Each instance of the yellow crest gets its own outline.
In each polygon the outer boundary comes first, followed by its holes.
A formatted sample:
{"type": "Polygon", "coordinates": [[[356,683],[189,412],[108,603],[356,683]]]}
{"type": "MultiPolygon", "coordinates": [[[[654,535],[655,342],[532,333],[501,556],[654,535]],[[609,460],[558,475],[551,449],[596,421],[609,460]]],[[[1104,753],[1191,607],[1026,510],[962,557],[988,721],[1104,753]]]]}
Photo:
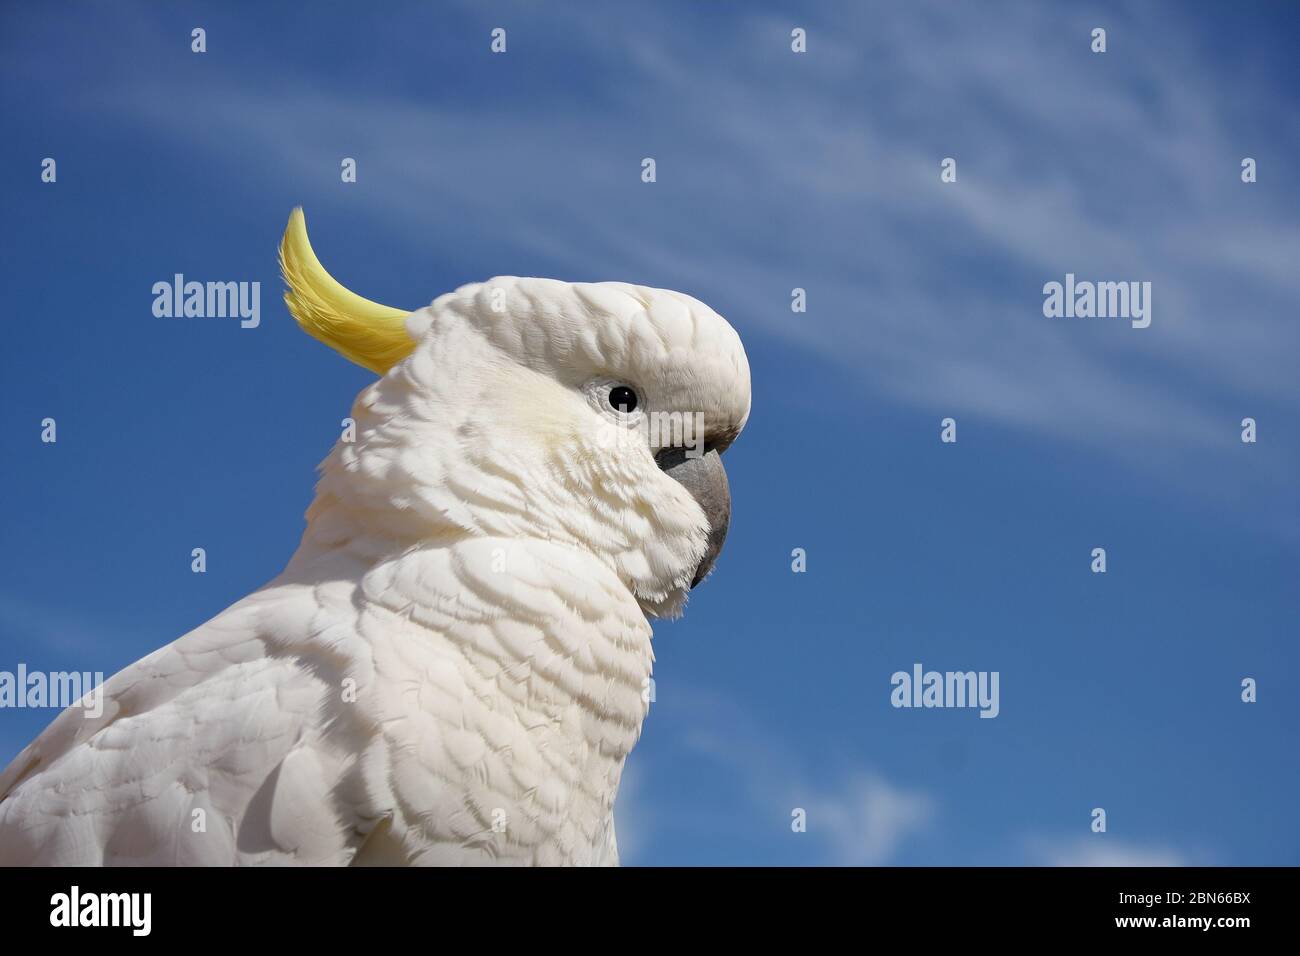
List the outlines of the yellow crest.
{"type": "Polygon", "coordinates": [[[409,312],[374,303],[349,291],[328,274],[316,256],[309,241],[302,209],[297,206],[291,213],[280,247],[281,271],[288,287],[284,297],[290,312],[304,331],[328,345],[353,362],[382,375],[412,352],[416,344],[406,331],[405,319],[409,312]]]}

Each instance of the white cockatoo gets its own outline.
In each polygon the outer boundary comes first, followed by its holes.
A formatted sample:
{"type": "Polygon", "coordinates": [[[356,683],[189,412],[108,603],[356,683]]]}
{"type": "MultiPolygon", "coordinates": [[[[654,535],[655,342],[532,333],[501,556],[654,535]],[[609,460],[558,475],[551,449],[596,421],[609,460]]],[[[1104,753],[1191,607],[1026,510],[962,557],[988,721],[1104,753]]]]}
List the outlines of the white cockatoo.
{"type": "Polygon", "coordinates": [[[461,288],[410,314],[370,302],[344,289],[324,271],[309,243],[301,210],[293,211],[280,249],[289,309],[306,331],[382,377],[361,392],[351,412],[355,425],[326,458],[300,546],[281,575],[195,630],[114,675],[100,690],[102,706],[68,708],[0,774],[0,864],[616,864],[612,812],[624,762],[647,714],[652,660],[650,617],[676,614],[717,557],[729,520],[730,496],[719,456],[741,431],[750,411],[750,373],[740,338],[726,320],[688,295],[631,285],[504,277],[461,288]]]}

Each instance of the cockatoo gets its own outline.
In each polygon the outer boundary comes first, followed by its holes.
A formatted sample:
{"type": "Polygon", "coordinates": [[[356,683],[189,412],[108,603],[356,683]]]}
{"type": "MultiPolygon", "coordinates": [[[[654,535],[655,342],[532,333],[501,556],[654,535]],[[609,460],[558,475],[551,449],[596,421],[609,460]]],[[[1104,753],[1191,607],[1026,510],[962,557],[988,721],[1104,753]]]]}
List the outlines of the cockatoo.
{"type": "Polygon", "coordinates": [[[293,210],[280,250],[288,308],[305,331],[381,377],[361,392],[352,409],[356,434],[344,434],[325,461],[300,546],[280,576],[191,632],[114,675],[100,690],[103,707],[67,709],[0,774],[0,864],[310,865],[617,864],[613,809],[623,765],[647,714],[652,660],[650,617],[679,614],[689,590],[708,573],[724,543],[731,501],[720,456],[743,429],[750,411],[750,372],[740,337],[720,315],[688,295],[632,285],[505,277],[463,287],[410,314],[363,299],[335,282],[312,251],[301,209],[293,210]]]}

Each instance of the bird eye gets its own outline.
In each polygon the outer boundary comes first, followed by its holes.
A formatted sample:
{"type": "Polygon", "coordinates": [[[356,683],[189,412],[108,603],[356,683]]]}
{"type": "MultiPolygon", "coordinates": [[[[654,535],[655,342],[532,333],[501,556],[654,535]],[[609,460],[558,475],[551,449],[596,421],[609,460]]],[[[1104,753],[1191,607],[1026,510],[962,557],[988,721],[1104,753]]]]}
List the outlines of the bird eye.
{"type": "Polygon", "coordinates": [[[638,403],[638,398],[634,390],[626,386],[617,386],[608,391],[608,403],[614,410],[626,414],[636,410],[638,403]]]}

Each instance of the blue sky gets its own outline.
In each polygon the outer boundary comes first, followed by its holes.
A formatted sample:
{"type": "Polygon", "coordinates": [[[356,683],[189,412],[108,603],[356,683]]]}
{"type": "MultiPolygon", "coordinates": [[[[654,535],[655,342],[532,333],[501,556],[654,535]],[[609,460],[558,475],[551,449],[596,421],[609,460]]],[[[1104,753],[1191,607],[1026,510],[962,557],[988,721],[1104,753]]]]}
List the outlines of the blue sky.
{"type": "MultiPolygon", "coordinates": [[[[278,573],[297,545],[318,464],[368,375],[299,333],[280,302],[275,247],[291,207],[305,206],[319,256],[345,285],[374,300],[412,309],[461,284],[503,274],[633,282],[690,292],[726,316],[745,339],[754,378],[753,416],[727,457],[736,507],[721,565],[680,621],[657,626],[656,698],[620,797],[620,838],[627,863],[1125,863],[1298,864],[1300,510],[1297,506],[1300,211],[1293,161],[1300,154],[1299,9],[1295,4],[445,3],[293,6],[277,3],[6,5],[0,15],[5,318],[0,360],[4,573],[0,581],[0,667],[114,671],[192,628],[278,573]],[[999,671],[1001,715],[890,707],[890,674],[919,662],[936,670],[999,671]],[[1042,285],[1065,277],[1152,282],[1153,324],[1043,317],[1042,285]],[[153,317],[151,286],[180,272],[193,279],[262,282],[262,323],[153,317]],[[507,29],[507,54],[489,53],[489,31],[507,29]],[[808,29],[808,53],[790,52],[791,28],[808,29]],[[208,573],[190,573],[191,548],[207,549],[208,573]],[[1258,703],[1239,701],[1242,677],[1258,680],[1258,703]],[[1090,573],[1092,548],[1107,548],[1108,573],[1090,573]],[[58,420],[58,444],[39,442],[44,417],[58,420]],[[1090,833],[1091,808],[1107,809],[1107,833],[1090,833]],[[1244,416],[1258,420],[1258,443],[1239,441],[1244,416]],[[958,160],[957,183],[939,182],[942,158],[958,160]],[[193,27],[206,28],[208,53],[189,52],[193,27]],[[958,421],[957,444],[938,441],[945,416],[958,421]],[[358,182],[340,182],[341,158],[357,159],[358,182]],[[1088,49],[1095,26],[1108,29],[1106,54],[1088,49]],[[808,810],[808,832],[791,832],[792,807],[808,810]],[[807,288],[808,312],[790,311],[792,288],[807,288]],[[57,159],[57,183],[40,182],[42,158],[57,159]],[[807,549],[807,573],[791,573],[791,549],[807,549]],[[1240,182],[1245,156],[1258,161],[1258,183],[1240,182]],[[657,159],[657,183],[639,180],[645,156],[657,159]]],[[[9,759],[54,716],[51,710],[0,710],[0,761],[9,759]]]]}

